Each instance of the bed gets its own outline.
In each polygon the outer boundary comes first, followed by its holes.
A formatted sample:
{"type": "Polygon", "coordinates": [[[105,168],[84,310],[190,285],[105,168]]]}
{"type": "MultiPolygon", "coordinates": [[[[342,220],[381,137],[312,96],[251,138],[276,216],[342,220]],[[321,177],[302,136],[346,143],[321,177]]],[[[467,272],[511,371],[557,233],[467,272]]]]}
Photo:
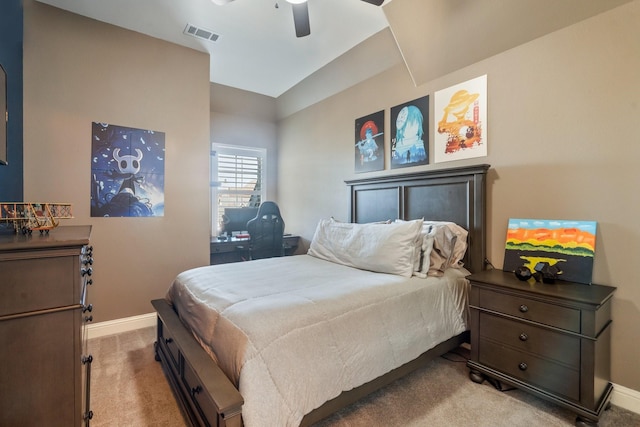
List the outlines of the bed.
{"type": "Polygon", "coordinates": [[[445,268],[433,277],[420,276],[418,267],[413,268],[415,275],[353,267],[346,263],[334,262],[322,253],[320,222],[308,255],[253,261],[244,265],[241,275],[233,264],[198,268],[181,273],[167,291],[167,298],[151,301],[158,314],[156,355],[190,424],[217,426],[310,425],[377,389],[422,366],[430,360],[458,346],[468,338],[465,316],[464,275],[483,269],[485,260],[485,188],[488,165],[474,166],[349,181],[351,216],[349,225],[326,222],[327,229],[393,230],[393,238],[400,239],[417,229],[424,230],[423,218],[433,221],[447,221],[463,227],[468,233],[462,268],[445,268]],[[388,219],[401,219],[392,225],[374,224],[388,219]]]}

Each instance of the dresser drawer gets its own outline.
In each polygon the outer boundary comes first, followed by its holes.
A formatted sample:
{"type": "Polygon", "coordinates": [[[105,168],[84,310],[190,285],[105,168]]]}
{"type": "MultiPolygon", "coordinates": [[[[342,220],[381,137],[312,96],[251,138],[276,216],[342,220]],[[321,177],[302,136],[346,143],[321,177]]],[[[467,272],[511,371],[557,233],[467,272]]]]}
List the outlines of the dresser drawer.
{"type": "Polygon", "coordinates": [[[0,316],[15,314],[51,308],[55,308],[79,303],[79,290],[75,289],[77,279],[80,275],[78,257],[70,256],[32,259],[21,259],[4,261],[0,261],[0,269],[2,273],[2,280],[0,284],[0,316]],[[73,297],[78,294],[78,298],[73,297]]]}
{"type": "Polygon", "coordinates": [[[485,289],[479,289],[479,306],[486,309],[551,326],[569,331],[580,333],[580,310],[542,302],[514,295],[505,294],[485,289]]]}
{"type": "Polygon", "coordinates": [[[518,350],[536,354],[541,357],[555,360],[578,369],[580,364],[580,338],[529,324],[485,313],[480,313],[480,337],[512,347],[518,350]]]}
{"type": "Polygon", "coordinates": [[[523,351],[519,351],[484,338],[480,338],[480,353],[479,362],[527,383],[537,386],[555,394],[564,396],[575,401],[580,401],[580,371],[545,359],[523,351]]]}
{"type": "Polygon", "coordinates": [[[159,322],[158,326],[160,329],[159,334],[159,343],[163,350],[170,360],[172,366],[176,372],[179,372],[179,350],[175,341],[172,335],[169,330],[165,327],[163,323],[159,322]]]}
{"type": "Polygon", "coordinates": [[[223,253],[234,252],[238,250],[237,245],[238,247],[238,245],[230,243],[222,244],[218,243],[220,244],[211,244],[210,247],[210,252],[213,253],[223,253]]]}
{"type": "Polygon", "coordinates": [[[190,364],[185,359],[184,368],[184,373],[183,378],[184,384],[191,398],[190,403],[195,406],[196,411],[205,419],[211,422],[218,419],[218,411],[213,401],[208,394],[203,391],[203,387],[198,377],[193,370],[190,364]]]}
{"type": "Polygon", "coordinates": [[[80,334],[76,328],[79,310],[69,310],[48,314],[0,321],[0,367],[0,397],[0,426],[19,426],[23,427],[46,426],[80,426],[77,422],[81,409],[76,398],[76,375],[80,373],[80,356],[75,352],[79,345],[80,334]]]}

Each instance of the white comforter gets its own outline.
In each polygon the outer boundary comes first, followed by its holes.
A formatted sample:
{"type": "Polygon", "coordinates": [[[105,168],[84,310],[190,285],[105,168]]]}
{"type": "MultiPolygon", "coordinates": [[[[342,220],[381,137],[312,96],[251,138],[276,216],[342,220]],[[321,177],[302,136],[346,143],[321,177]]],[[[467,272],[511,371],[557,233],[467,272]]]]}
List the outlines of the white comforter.
{"type": "Polygon", "coordinates": [[[439,343],[466,330],[466,303],[467,283],[464,269],[449,269],[443,278],[407,278],[395,275],[365,271],[318,259],[308,255],[293,256],[198,268],[181,273],[169,289],[167,297],[174,305],[183,320],[244,396],[243,421],[245,426],[297,426],[305,414],[345,391],[363,384],[413,359],[439,343]]]}

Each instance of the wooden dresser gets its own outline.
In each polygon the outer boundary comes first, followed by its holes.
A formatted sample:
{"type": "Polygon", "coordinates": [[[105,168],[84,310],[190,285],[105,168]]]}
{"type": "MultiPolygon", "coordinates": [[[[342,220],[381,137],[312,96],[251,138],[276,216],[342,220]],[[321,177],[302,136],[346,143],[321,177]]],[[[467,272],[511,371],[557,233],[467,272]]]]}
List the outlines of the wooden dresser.
{"type": "Polygon", "coordinates": [[[85,324],[91,320],[92,307],[87,300],[92,271],[92,248],[88,246],[91,226],[57,227],[45,235],[35,232],[31,235],[13,234],[0,236],[0,426],[88,426],[93,413],[89,410],[91,355],[87,354],[85,324]]]}
{"type": "Polygon", "coordinates": [[[481,382],[487,377],[499,389],[505,389],[504,384],[522,389],[574,411],[577,415],[576,426],[597,425],[601,413],[608,405],[612,389],[610,373],[611,302],[615,287],[581,284],[561,281],[551,284],[519,281],[513,273],[499,270],[489,270],[468,276],[471,283],[470,306],[471,353],[468,364],[472,381],[481,382]]]}

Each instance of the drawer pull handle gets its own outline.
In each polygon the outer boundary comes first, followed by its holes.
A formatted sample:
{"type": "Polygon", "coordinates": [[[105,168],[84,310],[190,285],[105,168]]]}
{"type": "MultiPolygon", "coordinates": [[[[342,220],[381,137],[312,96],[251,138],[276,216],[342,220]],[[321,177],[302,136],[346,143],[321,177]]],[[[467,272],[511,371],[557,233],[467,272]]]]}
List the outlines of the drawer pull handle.
{"type": "Polygon", "coordinates": [[[165,340],[165,344],[169,344],[173,342],[173,339],[171,338],[166,338],[165,340]]]}
{"type": "Polygon", "coordinates": [[[527,305],[523,304],[521,306],[520,304],[519,311],[523,313],[529,312],[528,311],[529,309],[527,305]]]}
{"type": "Polygon", "coordinates": [[[519,335],[519,339],[522,341],[527,341],[528,339],[528,335],[526,333],[522,333],[519,335]]]}
{"type": "Polygon", "coordinates": [[[526,363],[522,362],[518,365],[518,368],[522,371],[523,371],[527,370],[528,366],[526,363]]]}
{"type": "Polygon", "coordinates": [[[191,390],[192,396],[194,396],[202,391],[202,387],[199,385],[197,386],[192,388],[191,390]]]}

